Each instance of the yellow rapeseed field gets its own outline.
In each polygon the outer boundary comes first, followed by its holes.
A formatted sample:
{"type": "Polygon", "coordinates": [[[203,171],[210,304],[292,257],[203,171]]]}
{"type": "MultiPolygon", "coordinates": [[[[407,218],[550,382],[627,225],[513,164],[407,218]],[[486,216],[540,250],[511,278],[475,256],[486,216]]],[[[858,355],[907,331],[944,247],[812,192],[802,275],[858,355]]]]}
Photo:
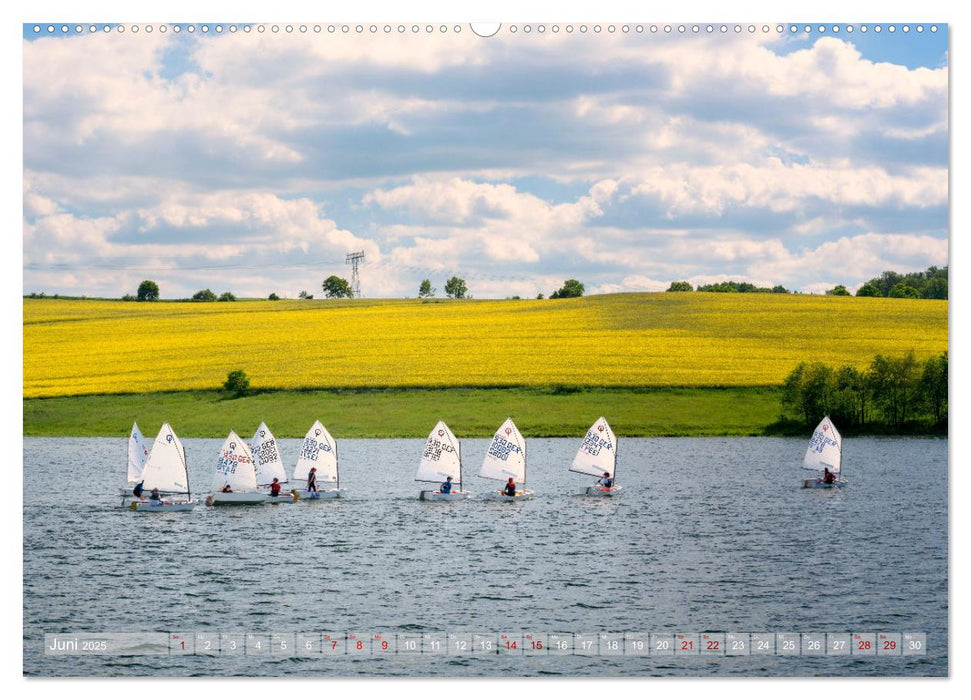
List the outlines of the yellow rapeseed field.
{"type": "Polygon", "coordinates": [[[650,386],[753,386],[778,384],[798,362],[819,360],[834,365],[866,366],[876,353],[899,354],[912,349],[920,359],[947,350],[947,301],[761,294],[662,293],[605,295],[563,300],[442,300],[264,301],[224,303],[141,303],[116,301],[24,299],[24,397],[217,389],[232,369],[244,369],[256,388],[544,386],[557,383],[595,387],[650,386]]]}

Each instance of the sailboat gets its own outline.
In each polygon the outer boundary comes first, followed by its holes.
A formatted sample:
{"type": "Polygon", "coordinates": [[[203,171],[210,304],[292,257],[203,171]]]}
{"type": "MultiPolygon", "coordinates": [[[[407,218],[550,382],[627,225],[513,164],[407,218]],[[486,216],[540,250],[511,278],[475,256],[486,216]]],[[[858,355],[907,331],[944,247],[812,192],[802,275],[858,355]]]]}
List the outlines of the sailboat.
{"type": "Polygon", "coordinates": [[[232,430],[221,448],[214,473],[210,494],[206,500],[206,505],[254,505],[261,504],[268,498],[267,494],[258,490],[255,469],[252,454],[247,444],[232,430]]]}
{"type": "Polygon", "coordinates": [[[127,482],[133,485],[141,480],[141,476],[149,456],[149,451],[144,438],[137,425],[134,421],[128,443],[128,455],[127,482]]]}
{"type": "Polygon", "coordinates": [[[510,417],[506,419],[494,435],[485,456],[479,476],[505,483],[511,477],[517,484],[516,496],[506,496],[503,490],[488,493],[483,496],[488,500],[515,501],[531,498],[534,492],[525,490],[526,474],[526,450],[525,441],[510,417]]]}
{"type": "Polygon", "coordinates": [[[149,450],[144,438],[135,421],[128,440],[128,453],[126,486],[121,489],[122,501],[123,506],[128,499],[136,498],[133,493],[133,487],[141,480],[141,476],[149,456],[149,450]]]}
{"type": "Polygon", "coordinates": [[[184,494],[187,498],[175,500],[165,500],[158,502],[135,500],[129,506],[131,510],[142,512],[157,512],[190,511],[195,507],[197,501],[191,499],[186,461],[184,448],[169,424],[165,422],[156,438],[150,454],[140,475],[146,495],[154,489],[166,494],[184,494]]]}
{"type": "Polygon", "coordinates": [[[292,503],[300,497],[293,492],[288,493],[281,490],[278,496],[273,496],[269,491],[275,477],[282,486],[288,481],[285,469],[276,440],[264,422],[261,422],[250,443],[255,467],[257,486],[268,493],[267,503],[292,503]]]}
{"type": "Polygon", "coordinates": [[[434,501],[451,501],[469,499],[472,493],[462,490],[462,476],[460,443],[445,423],[440,420],[429,434],[416,477],[416,481],[440,483],[458,476],[458,489],[453,489],[448,493],[443,493],[439,490],[421,490],[419,496],[419,500],[434,501]]]}
{"type": "Polygon", "coordinates": [[[600,417],[589,429],[574,459],[569,471],[603,478],[606,474],[611,480],[612,485],[608,488],[599,483],[586,487],[583,495],[594,496],[615,496],[623,489],[614,483],[616,472],[617,448],[617,441],[609,425],[604,417],[600,417]]]}
{"type": "Polygon", "coordinates": [[[317,420],[305,436],[293,475],[293,482],[307,482],[311,469],[315,469],[318,491],[308,491],[304,485],[297,493],[300,499],[310,500],[344,498],[345,490],[340,488],[339,479],[338,456],[336,442],[323,425],[317,420]],[[334,488],[324,489],[320,485],[330,483],[335,484],[334,488]]]}
{"type": "Polygon", "coordinates": [[[841,456],[842,440],[839,433],[827,415],[815,429],[804,458],[803,467],[820,472],[827,468],[836,478],[830,483],[824,482],[823,477],[812,478],[804,480],[802,488],[840,488],[846,485],[846,480],[842,478],[841,469],[841,456]]]}

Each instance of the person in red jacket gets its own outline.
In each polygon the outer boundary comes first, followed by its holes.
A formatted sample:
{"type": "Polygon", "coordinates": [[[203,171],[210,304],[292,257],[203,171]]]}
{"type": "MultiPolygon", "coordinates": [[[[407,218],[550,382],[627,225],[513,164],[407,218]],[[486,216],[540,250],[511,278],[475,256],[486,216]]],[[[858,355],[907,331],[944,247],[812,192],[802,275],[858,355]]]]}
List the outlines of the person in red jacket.
{"type": "Polygon", "coordinates": [[[510,477],[507,482],[503,490],[503,495],[510,496],[516,496],[516,485],[512,477],[510,477]]]}

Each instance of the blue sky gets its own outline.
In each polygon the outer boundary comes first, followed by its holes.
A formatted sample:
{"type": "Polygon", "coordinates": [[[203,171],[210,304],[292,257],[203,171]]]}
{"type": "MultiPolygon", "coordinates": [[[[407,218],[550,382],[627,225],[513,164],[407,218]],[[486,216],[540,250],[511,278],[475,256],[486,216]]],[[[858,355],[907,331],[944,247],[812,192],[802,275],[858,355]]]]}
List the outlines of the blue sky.
{"type": "Polygon", "coordinates": [[[182,297],[204,287],[250,296],[316,291],[329,274],[347,275],[346,252],[365,250],[362,286],[365,296],[414,296],[424,276],[440,289],[452,273],[464,277],[477,298],[547,294],[572,276],[595,292],[663,290],[674,279],[703,283],[729,278],[817,293],[838,283],[853,288],[886,269],[913,270],[948,262],[948,80],[946,27],[876,32],[831,32],[748,31],[706,34],[650,32],[650,25],[603,23],[601,32],[519,24],[485,40],[452,23],[446,33],[358,33],[301,32],[194,32],[113,32],[24,33],[24,292],[120,296],[148,277],[159,282],[164,297],[182,297]]]}

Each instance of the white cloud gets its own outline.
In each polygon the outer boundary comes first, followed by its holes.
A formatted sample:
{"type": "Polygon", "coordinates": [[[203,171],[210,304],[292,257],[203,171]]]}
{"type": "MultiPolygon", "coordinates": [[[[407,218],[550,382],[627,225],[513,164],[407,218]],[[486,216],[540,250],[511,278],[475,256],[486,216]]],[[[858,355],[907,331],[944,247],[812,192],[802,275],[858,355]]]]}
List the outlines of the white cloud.
{"type": "Polygon", "coordinates": [[[369,295],[413,293],[414,277],[451,272],[475,280],[478,296],[548,293],[568,277],[581,277],[599,291],[664,288],[671,279],[729,277],[797,286],[819,284],[835,276],[849,285],[885,268],[910,269],[947,260],[947,69],[915,69],[867,60],[845,39],[827,36],[791,53],[777,53],[775,36],[514,36],[506,33],[487,41],[465,34],[335,35],[257,33],[202,37],[151,34],[46,38],[24,43],[24,284],[47,283],[50,265],[77,266],[59,277],[62,292],[84,292],[117,284],[86,262],[124,258],[183,266],[173,287],[190,292],[206,276],[205,264],[247,259],[237,270],[241,294],[316,279],[308,263],[326,259],[340,266],[347,250],[366,250],[369,295]],[[816,259],[832,255],[845,265],[837,275],[821,276],[816,259]],[[880,222],[900,214],[900,233],[886,234],[880,222]]]}

